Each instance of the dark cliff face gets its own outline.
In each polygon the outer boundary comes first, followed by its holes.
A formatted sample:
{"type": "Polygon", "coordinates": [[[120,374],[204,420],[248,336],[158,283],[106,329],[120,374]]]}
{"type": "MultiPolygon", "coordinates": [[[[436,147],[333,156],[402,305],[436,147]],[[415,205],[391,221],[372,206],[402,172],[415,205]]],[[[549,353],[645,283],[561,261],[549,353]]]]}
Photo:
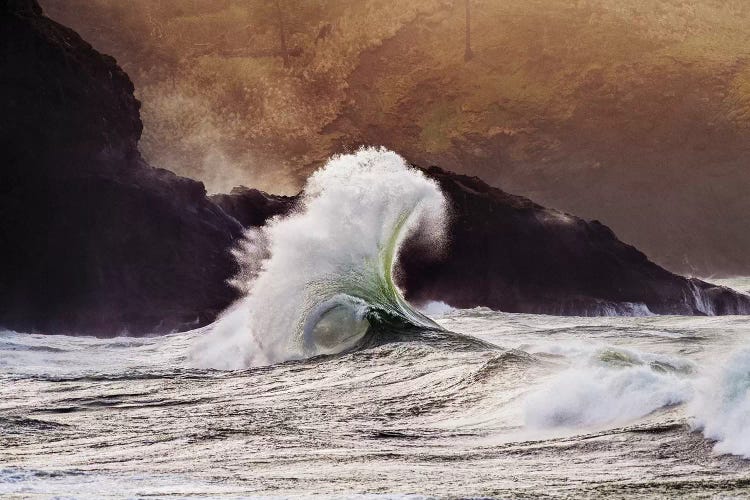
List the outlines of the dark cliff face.
{"type": "Polygon", "coordinates": [[[0,3],[0,15],[11,14],[26,16],[38,16],[42,15],[42,10],[37,1],[35,0],[2,0],[0,3]]]}
{"type": "MultiPolygon", "coordinates": [[[[478,178],[455,174],[433,167],[422,171],[438,182],[451,206],[447,250],[438,256],[419,244],[419,234],[406,242],[399,259],[398,281],[411,301],[418,303],[437,300],[462,308],[481,306],[509,312],[575,315],[681,314],[685,315],[750,314],[750,297],[726,288],[678,276],[649,261],[643,253],[619,240],[609,228],[596,221],[589,221],[541,206],[523,197],[511,195],[488,185],[478,178]]],[[[287,214],[295,206],[296,198],[272,196],[254,189],[236,188],[231,194],[212,197],[223,209],[247,227],[263,225],[271,216],[287,214]]]]}
{"type": "Polygon", "coordinates": [[[42,16],[40,7],[33,1],[12,0],[1,10],[0,61],[3,70],[0,76],[0,111],[4,117],[0,125],[0,144],[6,165],[5,174],[15,171],[20,175],[28,176],[38,174],[57,173],[89,167],[93,159],[125,160],[137,155],[137,143],[143,130],[139,114],[140,104],[133,95],[133,84],[112,58],[98,53],[73,31],[42,16]]]}
{"type": "Polygon", "coordinates": [[[35,1],[12,0],[0,4],[0,148],[0,244],[4,248],[0,265],[0,326],[21,331],[107,335],[169,332],[209,323],[236,295],[225,282],[236,270],[228,249],[243,230],[239,224],[207,199],[202,184],[147,165],[136,150],[142,127],[131,81],[112,58],[98,53],[74,32],[42,16],[35,1]]]}
{"type": "Polygon", "coordinates": [[[239,186],[232,189],[229,194],[219,194],[211,196],[211,200],[225,212],[233,217],[246,228],[262,226],[273,216],[288,213],[296,203],[297,197],[289,196],[282,196],[269,194],[257,189],[239,186]]]}
{"type": "Polygon", "coordinates": [[[619,240],[610,229],[597,221],[589,221],[538,205],[525,198],[508,194],[476,178],[452,173],[433,167],[425,170],[426,174],[436,180],[451,203],[453,216],[449,226],[449,251],[441,257],[433,258],[413,243],[407,244],[401,256],[401,283],[412,301],[442,300],[456,307],[486,306],[501,311],[565,315],[643,314],[649,312],[657,314],[727,314],[750,313],[750,297],[725,288],[678,276],[649,261],[643,253],[619,240]]]}

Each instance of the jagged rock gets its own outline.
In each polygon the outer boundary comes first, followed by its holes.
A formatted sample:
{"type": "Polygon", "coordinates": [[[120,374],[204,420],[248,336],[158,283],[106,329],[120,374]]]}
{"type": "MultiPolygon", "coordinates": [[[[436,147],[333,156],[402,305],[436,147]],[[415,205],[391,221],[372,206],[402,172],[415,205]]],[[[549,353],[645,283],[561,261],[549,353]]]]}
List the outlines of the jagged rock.
{"type": "Polygon", "coordinates": [[[287,213],[295,204],[297,197],[273,195],[256,189],[248,188],[244,186],[239,186],[232,189],[231,194],[219,194],[211,196],[211,200],[242,224],[245,228],[262,226],[273,216],[287,213]]]}
{"type": "MultiPolygon", "coordinates": [[[[399,282],[412,302],[442,301],[456,307],[467,308],[479,306],[510,312],[589,316],[667,314],[700,315],[750,314],[750,296],[696,279],[687,279],[672,273],[650,261],[643,253],[619,240],[609,228],[597,221],[589,221],[539,205],[526,198],[509,194],[490,186],[478,178],[455,174],[436,167],[421,170],[439,183],[451,206],[447,250],[437,255],[432,250],[421,246],[418,234],[405,244],[399,263],[399,282]]],[[[224,210],[247,227],[261,226],[271,217],[288,213],[295,205],[296,197],[281,197],[239,186],[231,194],[212,197],[224,210]]]]}
{"type": "Polygon", "coordinates": [[[478,178],[455,174],[433,167],[425,170],[426,174],[436,180],[450,201],[452,208],[448,251],[440,257],[434,258],[413,242],[404,249],[401,258],[401,282],[411,300],[418,302],[440,300],[456,307],[484,306],[502,311],[564,315],[705,314],[750,314],[750,297],[730,289],[675,275],[650,261],[643,253],[619,240],[610,229],[597,221],[589,221],[541,206],[523,197],[511,195],[490,186],[478,178]]]}
{"type": "Polygon", "coordinates": [[[71,30],[44,17],[36,1],[15,1],[0,3],[0,143],[0,246],[0,326],[21,331],[102,335],[161,333],[207,324],[235,298],[235,292],[225,281],[237,270],[228,249],[242,233],[242,226],[207,199],[203,184],[145,164],[137,149],[142,127],[132,83],[113,58],[100,54],[71,30]]]}

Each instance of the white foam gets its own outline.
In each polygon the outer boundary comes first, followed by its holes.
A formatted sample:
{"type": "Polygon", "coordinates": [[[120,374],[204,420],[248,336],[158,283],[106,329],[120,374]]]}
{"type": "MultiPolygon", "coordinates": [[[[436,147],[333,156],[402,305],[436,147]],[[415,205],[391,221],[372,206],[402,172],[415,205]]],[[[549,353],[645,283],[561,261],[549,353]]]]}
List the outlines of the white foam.
{"type": "MultiPolygon", "coordinates": [[[[269,364],[316,354],[305,349],[302,337],[306,328],[306,320],[321,302],[341,293],[336,284],[354,275],[358,283],[368,283],[370,270],[381,258],[381,252],[400,223],[405,224],[401,239],[419,225],[421,235],[434,240],[434,247],[439,247],[442,239],[446,209],[445,200],[436,183],[411,167],[397,154],[383,149],[365,148],[354,154],[336,156],[308,179],[298,211],[286,217],[273,219],[262,229],[249,232],[238,254],[244,272],[237,281],[246,295],[214,324],[213,332],[199,343],[191,357],[198,366],[222,369],[232,369],[269,364]]],[[[358,314],[357,308],[352,308],[352,315],[358,314]]],[[[362,318],[352,318],[353,325],[362,318]]]]}
{"type": "Polygon", "coordinates": [[[172,498],[204,498],[208,497],[238,498],[238,488],[231,485],[225,485],[197,480],[182,476],[163,474],[144,475],[140,474],[112,474],[65,469],[33,470],[17,468],[0,468],[0,497],[21,498],[44,498],[86,500],[96,500],[104,498],[141,498],[145,497],[172,498]],[[201,495],[196,495],[194,491],[200,491],[201,495]]]}
{"type": "Polygon", "coordinates": [[[448,315],[457,311],[458,310],[442,301],[431,301],[427,303],[420,307],[420,311],[430,317],[435,318],[444,316],[448,315]]]}
{"type": "Polygon", "coordinates": [[[690,406],[690,413],[694,416],[693,427],[702,431],[707,438],[715,441],[714,452],[721,454],[732,454],[750,458],[750,348],[743,348],[735,353],[725,362],[704,377],[697,385],[696,397],[690,406]]]}
{"type": "Polygon", "coordinates": [[[644,416],[660,408],[685,402],[692,396],[691,382],[684,376],[688,366],[670,358],[644,354],[629,350],[608,348],[592,350],[586,355],[574,359],[572,366],[554,375],[528,396],[525,402],[525,422],[528,428],[535,429],[596,427],[625,423],[644,416]]]}
{"type": "Polygon", "coordinates": [[[690,289],[692,293],[694,299],[694,303],[697,310],[702,313],[708,316],[715,316],[716,314],[715,306],[713,301],[706,297],[705,292],[701,289],[694,283],[690,281],[690,289]]]}

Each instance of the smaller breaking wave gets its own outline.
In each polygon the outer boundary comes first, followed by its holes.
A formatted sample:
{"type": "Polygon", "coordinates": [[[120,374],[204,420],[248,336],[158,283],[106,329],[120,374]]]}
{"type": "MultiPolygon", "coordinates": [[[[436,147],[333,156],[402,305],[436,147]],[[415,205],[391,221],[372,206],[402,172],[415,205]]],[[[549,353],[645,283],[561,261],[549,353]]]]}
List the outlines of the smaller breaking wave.
{"type": "Polygon", "coordinates": [[[690,407],[691,414],[694,415],[693,427],[703,433],[706,438],[715,441],[714,452],[721,454],[734,454],[750,459],[750,348],[744,348],[734,353],[722,367],[704,378],[698,385],[695,398],[690,407]]]}
{"type": "Polygon", "coordinates": [[[525,421],[528,428],[537,429],[568,428],[572,429],[596,427],[621,424],[643,417],[663,407],[684,403],[692,397],[693,390],[691,382],[686,376],[694,370],[691,364],[683,360],[612,347],[586,350],[578,355],[570,367],[554,375],[526,398],[525,406],[525,421]]]}
{"type": "Polygon", "coordinates": [[[437,324],[407,303],[394,280],[394,267],[403,242],[419,228],[419,234],[436,250],[442,249],[447,208],[445,199],[436,183],[411,167],[397,154],[383,149],[365,148],[354,154],[336,156],[308,179],[301,202],[291,215],[273,219],[263,228],[250,230],[235,254],[242,269],[234,283],[245,295],[215,323],[210,334],[200,341],[192,355],[194,362],[201,367],[235,369],[342,352],[353,348],[379,335],[391,336],[415,330],[442,330],[437,324]]]}

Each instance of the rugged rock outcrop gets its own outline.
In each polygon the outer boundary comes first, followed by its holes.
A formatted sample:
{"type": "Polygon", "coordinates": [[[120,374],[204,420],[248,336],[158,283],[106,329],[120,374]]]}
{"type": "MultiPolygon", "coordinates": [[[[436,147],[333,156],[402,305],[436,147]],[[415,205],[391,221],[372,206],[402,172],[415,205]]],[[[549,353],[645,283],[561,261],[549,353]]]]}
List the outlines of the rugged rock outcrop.
{"type": "Polygon", "coordinates": [[[619,240],[609,228],[597,221],[589,221],[538,205],[523,197],[511,195],[488,185],[478,178],[455,174],[433,167],[424,172],[438,182],[451,203],[453,216],[450,223],[448,252],[440,259],[432,259],[415,245],[407,246],[400,260],[403,270],[401,281],[412,301],[440,300],[457,307],[485,306],[502,311],[565,315],[656,314],[750,314],[750,297],[729,289],[676,275],[651,262],[643,253],[619,240]]]}
{"type": "MultiPolygon", "coordinates": [[[[419,235],[406,244],[400,258],[399,280],[409,299],[417,303],[438,300],[456,307],[484,306],[503,311],[563,315],[628,315],[661,314],[702,315],[750,314],[750,297],[727,288],[676,275],[651,262],[643,253],[619,240],[610,229],[597,221],[589,221],[541,206],[523,197],[512,195],[490,186],[478,178],[455,174],[433,166],[422,171],[437,181],[450,202],[452,216],[448,230],[448,250],[438,257],[419,245],[419,235]]],[[[272,216],[286,213],[294,207],[295,197],[277,197],[249,188],[236,188],[231,194],[214,197],[224,210],[246,226],[259,226],[272,216]]]]}
{"type": "Polygon", "coordinates": [[[145,164],[136,148],[142,128],[132,83],[113,58],[98,53],[71,30],[44,17],[35,0],[5,0],[0,3],[0,183],[0,326],[21,331],[110,335],[126,332],[137,334],[178,330],[209,323],[236,295],[226,281],[235,271],[235,263],[227,250],[242,231],[240,224],[207,199],[203,184],[145,164]]]}
{"type": "Polygon", "coordinates": [[[237,186],[228,194],[219,194],[211,196],[211,200],[239,222],[246,228],[262,226],[273,216],[289,212],[296,202],[298,197],[274,195],[255,189],[242,186],[237,186]]]}

